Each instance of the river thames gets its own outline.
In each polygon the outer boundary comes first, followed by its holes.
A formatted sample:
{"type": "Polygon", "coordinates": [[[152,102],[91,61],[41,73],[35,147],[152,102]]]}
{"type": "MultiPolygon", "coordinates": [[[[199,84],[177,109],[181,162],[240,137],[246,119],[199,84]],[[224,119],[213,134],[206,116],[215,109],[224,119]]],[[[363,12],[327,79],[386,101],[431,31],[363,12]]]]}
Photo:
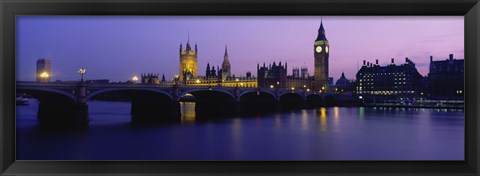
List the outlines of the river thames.
{"type": "Polygon", "coordinates": [[[131,123],[130,102],[116,102],[94,101],[89,102],[90,126],[84,130],[39,130],[36,114],[38,106],[37,100],[31,99],[28,106],[17,106],[17,128],[16,139],[18,160],[464,160],[464,112],[460,110],[431,109],[383,108],[343,107],[332,107],[292,111],[258,116],[221,118],[199,121],[195,119],[194,103],[181,103],[181,122],[175,123],[137,126],[131,123]]]}

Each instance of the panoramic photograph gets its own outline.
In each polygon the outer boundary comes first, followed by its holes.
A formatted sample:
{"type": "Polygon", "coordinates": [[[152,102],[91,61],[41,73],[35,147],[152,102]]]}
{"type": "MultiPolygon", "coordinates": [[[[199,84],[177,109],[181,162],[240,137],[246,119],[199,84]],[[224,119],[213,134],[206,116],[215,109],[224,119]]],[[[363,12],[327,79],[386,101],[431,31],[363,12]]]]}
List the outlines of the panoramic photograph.
{"type": "Polygon", "coordinates": [[[133,16],[16,16],[16,160],[218,160],[268,161],[397,160],[464,160],[465,129],[464,94],[464,16],[133,16]]]}

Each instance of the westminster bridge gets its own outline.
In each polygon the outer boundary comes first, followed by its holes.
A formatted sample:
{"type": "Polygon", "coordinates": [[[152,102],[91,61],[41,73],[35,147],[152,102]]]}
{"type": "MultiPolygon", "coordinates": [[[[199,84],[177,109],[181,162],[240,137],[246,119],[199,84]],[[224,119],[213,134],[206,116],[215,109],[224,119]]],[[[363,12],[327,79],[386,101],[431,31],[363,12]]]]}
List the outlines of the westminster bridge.
{"type": "Polygon", "coordinates": [[[143,121],[172,120],[179,119],[180,115],[180,102],[182,97],[191,96],[195,98],[195,109],[197,116],[205,115],[207,116],[222,115],[222,116],[236,113],[261,112],[270,112],[279,110],[298,109],[309,107],[325,106],[328,102],[329,98],[334,96],[333,94],[314,92],[307,90],[298,90],[275,88],[233,87],[207,86],[177,85],[122,84],[108,83],[109,84],[70,82],[38,82],[16,81],[16,88],[17,94],[26,94],[31,96],[39,101],[39,106],[37,115],[40,122],[47,124],[88,124],[89,121],[87,101],[91,100],[95,100],[108,95],[120,95],[124,97],[128,97],[131,102],[131,113],[133,121],[143,121]]]}

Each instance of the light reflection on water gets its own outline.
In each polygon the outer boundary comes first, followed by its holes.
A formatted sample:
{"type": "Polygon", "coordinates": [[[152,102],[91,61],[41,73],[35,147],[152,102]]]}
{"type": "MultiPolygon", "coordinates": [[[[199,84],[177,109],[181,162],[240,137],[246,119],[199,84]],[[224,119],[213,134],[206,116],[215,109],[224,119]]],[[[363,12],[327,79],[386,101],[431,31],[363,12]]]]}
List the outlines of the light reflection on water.
{"type": "Polygon", "coordinates": [[[91,121],[88,129],[81,132],[45,132],[37,129],[36,110],[38,106],[34,101],[28,106],[18,106],[17,111],[17,159],[21,160],[40,159],[44,160],[55,159],[108,160],[112,159],[135,160],[463,160],[464,128],[463,111],[426,109],[333,107],[296,111],[249,117],[235,117],[206,121],[196,121],[194,110],[194,103],[182,103],[181,108],[182,115],[180,123],[140,127],[130,124],[130,103],[120,102],[89,102],[89,110],[91,121]]]}

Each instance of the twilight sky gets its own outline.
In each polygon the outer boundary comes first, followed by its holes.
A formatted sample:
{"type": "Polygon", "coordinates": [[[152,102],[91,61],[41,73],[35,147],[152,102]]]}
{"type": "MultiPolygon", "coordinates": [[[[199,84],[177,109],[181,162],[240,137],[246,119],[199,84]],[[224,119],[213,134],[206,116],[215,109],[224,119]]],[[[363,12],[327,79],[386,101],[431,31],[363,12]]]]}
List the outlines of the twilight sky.
{"type": "MultiPolygon", "coordinates": [[[[17,80],[30,81],[35,80],[36,59],[49,58],[52,62],[52,80],[76,80],[80,77],[77,73],[79,66],[88,69],[84,79],[109,79],[113,81],[125,81],[143,73],[155,73],[164,74],[168,80],[178,73],[179,55],[179,46],[182,42],[184,47],[189,33],[191,45],[198,44],[198,75],[204,75],[207,63],[220,66],[223,60],[225,44],[228,45],[229,57],[233,74],[243,76],[249,70],[256,76],[256,64],[270,63],[277,61],[288,62],[288,72],[290,76],[293,67],[307,66],[310,74],[313,75],[313,45],[320,23],[321,17],[306,16],[302,17],[290,17],[278,16],[274,17],[194,16],[18,16],[17,21],[17,80]]],[[[378,59],[381,66],[390,63],[390,58],[395,58],[395,64],[403,64],[406,56],[416,63],[417,68],[422,75],[427,75],[430,55],[436,60],[446,59],[451,52],[458,59],[464,59],[464,16],[447,17],[437,16],[410,17],[324,16],[323,23],[330,46],[330,76],[337,80],[343,71],[348,79],[353,78],[364,60],[372,62],[378,59]]]]}

